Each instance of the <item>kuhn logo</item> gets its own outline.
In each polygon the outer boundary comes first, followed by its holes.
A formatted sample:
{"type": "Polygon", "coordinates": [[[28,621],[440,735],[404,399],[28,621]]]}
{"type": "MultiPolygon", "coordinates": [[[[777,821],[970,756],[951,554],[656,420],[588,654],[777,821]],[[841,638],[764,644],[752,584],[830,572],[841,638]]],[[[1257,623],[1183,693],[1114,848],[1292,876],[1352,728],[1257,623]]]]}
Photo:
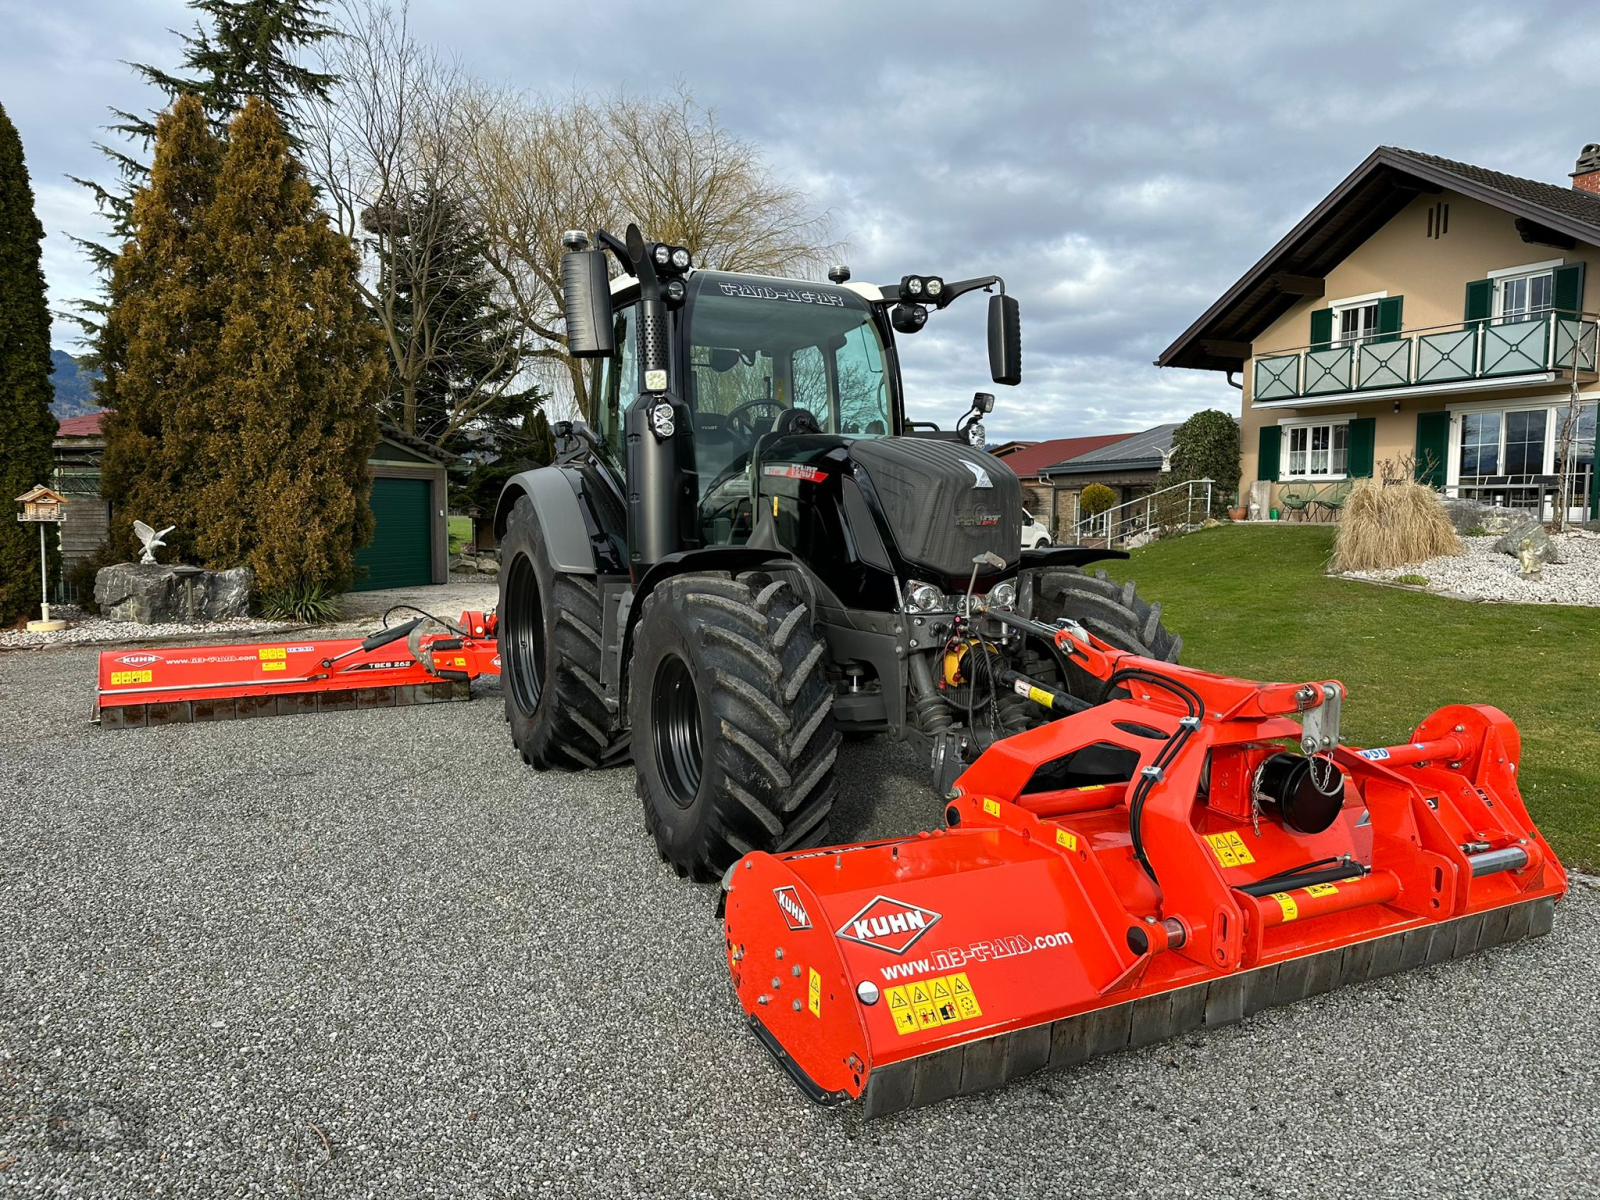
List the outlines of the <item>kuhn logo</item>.
{"type": "Polygon", "coordinates": [[[158,656],[153,654],[131,654],[119,657],[115,661],[119,664],[134,666],[158,662],[158,656]]]}
{"type": "Polygon", "coordinates": [[[835,932],[838,937],[881,949],[894,954],[903,954],[935,924],[942,918],[940,913],[879,895],[862,908],[835,932]]]}
{"type": "Polygon", "coordinates": [[[774,889],[774,897],[788,927],[792,931],[808,930],[812,927],[809,916],[799,898],[796,889],[792,886],[785,886],[774,889]]]}

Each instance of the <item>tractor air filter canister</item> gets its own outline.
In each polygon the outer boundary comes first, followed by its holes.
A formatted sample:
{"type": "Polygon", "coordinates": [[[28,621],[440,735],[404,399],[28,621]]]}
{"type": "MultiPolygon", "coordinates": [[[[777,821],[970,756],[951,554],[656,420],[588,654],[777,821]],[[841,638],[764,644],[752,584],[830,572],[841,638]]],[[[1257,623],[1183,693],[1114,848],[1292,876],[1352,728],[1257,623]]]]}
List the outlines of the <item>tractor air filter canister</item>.
{"type": "Polygon", "coordinates": [[[1317,834],[1329,829],[1343,806],[1344,777],[1330,761],[1314,771],[1311,759],[1284,752],[1274,754],[1263,760],[1256,769],[1254,789],[1269,812],[1275,810],[1286,827],[1303,834],[1317,834]],[[1331,790],[1323,791],[1324,784],[1331,790]]]}

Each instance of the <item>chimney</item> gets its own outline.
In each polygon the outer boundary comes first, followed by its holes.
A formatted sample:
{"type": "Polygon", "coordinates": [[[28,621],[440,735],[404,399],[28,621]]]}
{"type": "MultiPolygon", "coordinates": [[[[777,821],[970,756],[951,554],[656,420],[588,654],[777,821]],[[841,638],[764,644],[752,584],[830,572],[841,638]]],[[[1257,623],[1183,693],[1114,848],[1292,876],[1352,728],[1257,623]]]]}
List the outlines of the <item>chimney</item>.
{"type": "Polygon", "coordinates": [[[1571,176],[1573,188],[1600,195],[1600,143],[1589,143],[1584,146],[1576,161],[1575,169],[1571,176]]]}

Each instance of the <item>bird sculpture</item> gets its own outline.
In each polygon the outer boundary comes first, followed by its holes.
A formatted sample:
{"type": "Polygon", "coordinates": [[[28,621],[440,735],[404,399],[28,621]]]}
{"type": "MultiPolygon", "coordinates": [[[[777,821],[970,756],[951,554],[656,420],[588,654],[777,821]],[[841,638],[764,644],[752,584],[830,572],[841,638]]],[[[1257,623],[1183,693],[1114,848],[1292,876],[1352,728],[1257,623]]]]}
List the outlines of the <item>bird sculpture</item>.
{"type": "Polygon", "coordinates": [[[153,564],[157,562],[154,551],[165,544],[163,540],[166,534],[171,533],[176,526],[170,526],[158,531],[142,521],[136,519],[133,523],[133,529],[143,545],[143,553],[140,561],[141,565],[153,564]]]}

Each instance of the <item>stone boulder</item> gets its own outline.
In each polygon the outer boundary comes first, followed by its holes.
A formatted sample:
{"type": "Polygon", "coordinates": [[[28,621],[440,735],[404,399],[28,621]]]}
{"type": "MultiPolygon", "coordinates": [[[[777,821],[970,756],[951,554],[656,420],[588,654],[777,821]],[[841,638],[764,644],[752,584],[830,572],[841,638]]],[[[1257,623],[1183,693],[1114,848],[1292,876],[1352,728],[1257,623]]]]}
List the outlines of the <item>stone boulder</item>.
{"type": "Polygon", "coordinates": [[[1537,578],[1543,564],[1557,561],[1558,555],[1556,546],[1541,522],[1533,515],[1522,513],[1495,543],[1495,550],[1518,558],[1524,577],[1537,578]]]}
{"type": "Polygon", "coordinates": [[[100,569],[96,575],[94,597],[103,615],[112,620],[149,625],[194,623],[247,616],[254,575],[246,566],[218,572],[183,565],[122,563],[100,569]]]}
{"type": "Polygon", "coordinates": [[[1505,534],[1515,525],[1529,516],[1525,511],[1486,504],[1473,498],[1442,499],[1441,504],[1457,533],[1464,535],[1470,530],[1480,529],[1486,534],[1505,534]]]}

